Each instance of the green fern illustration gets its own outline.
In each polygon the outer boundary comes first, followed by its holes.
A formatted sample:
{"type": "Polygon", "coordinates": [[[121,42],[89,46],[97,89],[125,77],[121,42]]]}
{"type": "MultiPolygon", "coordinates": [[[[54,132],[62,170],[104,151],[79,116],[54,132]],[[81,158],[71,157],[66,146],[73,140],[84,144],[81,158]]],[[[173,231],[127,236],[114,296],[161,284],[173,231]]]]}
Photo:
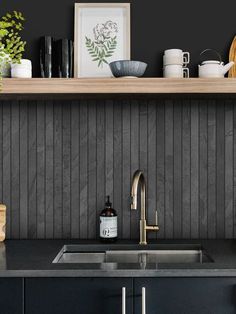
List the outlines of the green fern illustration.
{"type": "Polygon", "coordinates": [[[87,37],[85,37],[85,44],[90,55],[93,61],[98,63],[98,67],[102,67],[104,63],[107,64],[108,64],[107,58],[108,58],[112,57],[117,47],[117,40],[116,36],[112,38],[111,38],[106,41],[104,41],[102,45],[100,45],[96,42],[93,41],[87,37]]]}

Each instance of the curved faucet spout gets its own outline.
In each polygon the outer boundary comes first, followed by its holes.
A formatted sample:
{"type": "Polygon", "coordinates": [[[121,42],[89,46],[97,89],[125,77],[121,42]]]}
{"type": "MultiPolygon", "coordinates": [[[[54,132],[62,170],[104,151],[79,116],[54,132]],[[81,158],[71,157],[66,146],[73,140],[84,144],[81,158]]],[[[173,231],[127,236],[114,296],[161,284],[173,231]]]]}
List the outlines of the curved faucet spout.
{"type": "Polygon", "coordinates": [[[141,209],[140,230],[140,244],[147,244],[146,237],[147,230],[148,231],[157,231],[160,229],[157,225],[157,221],[156,220],[156,225],[152,226],[148,226],[146,222],[146,191],[145,178],[143,173],[141,170],[137,170],[134,174],[133,177],[131,189],[131,210],[137,210],[138,196],[138,190],[139,182],[141,185],[141,209]]]}
{"type": "Polygon", "coordinates": [[[146,193],[145,180],[143,172],[141,170],[137,170],[134,174],[133,177],[131,191],[131,198],[132,202],[131,203],[131,209],[133,210],[137,210],[138,196],[138,190],[139,182],[141,185],[141,215],[144,208],[145,210],[145,203],[146,193]]]}

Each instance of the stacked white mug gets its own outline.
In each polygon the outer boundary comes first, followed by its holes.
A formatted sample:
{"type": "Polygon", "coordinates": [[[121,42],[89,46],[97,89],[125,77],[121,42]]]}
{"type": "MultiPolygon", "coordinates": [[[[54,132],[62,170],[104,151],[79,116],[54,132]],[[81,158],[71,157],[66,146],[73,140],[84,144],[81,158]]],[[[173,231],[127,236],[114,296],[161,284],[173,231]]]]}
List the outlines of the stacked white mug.
{"type": "Polygon", "coordinates": [[[165,50],[163,58],[163,74],[165,78],[188,78],[189,76],[189,70],[187,67],[190,61],[190,56],[189,52],[184,52],[180,49],[167,49],[169,50],[165,50]]]}

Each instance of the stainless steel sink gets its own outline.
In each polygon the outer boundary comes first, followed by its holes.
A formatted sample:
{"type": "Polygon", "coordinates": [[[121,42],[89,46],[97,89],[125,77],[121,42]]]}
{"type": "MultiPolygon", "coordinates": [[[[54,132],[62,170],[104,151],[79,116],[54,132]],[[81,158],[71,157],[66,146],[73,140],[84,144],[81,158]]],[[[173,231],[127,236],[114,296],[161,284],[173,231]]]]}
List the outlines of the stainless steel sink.
{"type": "Polygon", "coordinates": [[[97,263],[104,263],[106,259],[106,253],[88,252],[83,253],[81,252],[76,253],[68,252],[60,252],[54,260],[53,263],[78,263],[82,264],[84,263],[88,264],[88,263],[92,264],[97,263]]]}
{"type": "Polygon", "coordinates": [[[162,250],[144,251],[107,251],[105,256],[106,258],[106,262],[119,263],[202,263],[203,254],[201,250],[162,250]]]}
{"type": "Polygon", "coordinates": [[[103,251],[99,248],[93,251],[81,249],[81,246],[72,245],[70,246],[64,246],[58,254],[53,261],[53,263],[65,263],[88,264],[106,264],[110,263],[123,264],[143,264],[178,263],[203,263],[212,261],[201,248],[197,246],[189,247],[179,247],[175,248],[166,246],[165,249],[161,247],[157,249],[139,249],[131,247],[124,249],[106,249],[103,251]]]}

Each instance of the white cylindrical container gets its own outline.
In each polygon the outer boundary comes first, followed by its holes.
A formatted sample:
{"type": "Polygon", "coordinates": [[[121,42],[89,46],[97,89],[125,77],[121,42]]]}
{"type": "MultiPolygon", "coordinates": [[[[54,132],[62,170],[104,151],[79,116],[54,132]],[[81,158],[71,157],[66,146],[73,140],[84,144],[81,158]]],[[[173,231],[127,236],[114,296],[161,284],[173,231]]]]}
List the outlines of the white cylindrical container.
{"type": "Polygon", "coordinates": [[[11,77],[14,78],[32,78],[32,65],[31,61],[26,59],[22,59],[20,63],[15,63],[11,64],[11,77]]]}

